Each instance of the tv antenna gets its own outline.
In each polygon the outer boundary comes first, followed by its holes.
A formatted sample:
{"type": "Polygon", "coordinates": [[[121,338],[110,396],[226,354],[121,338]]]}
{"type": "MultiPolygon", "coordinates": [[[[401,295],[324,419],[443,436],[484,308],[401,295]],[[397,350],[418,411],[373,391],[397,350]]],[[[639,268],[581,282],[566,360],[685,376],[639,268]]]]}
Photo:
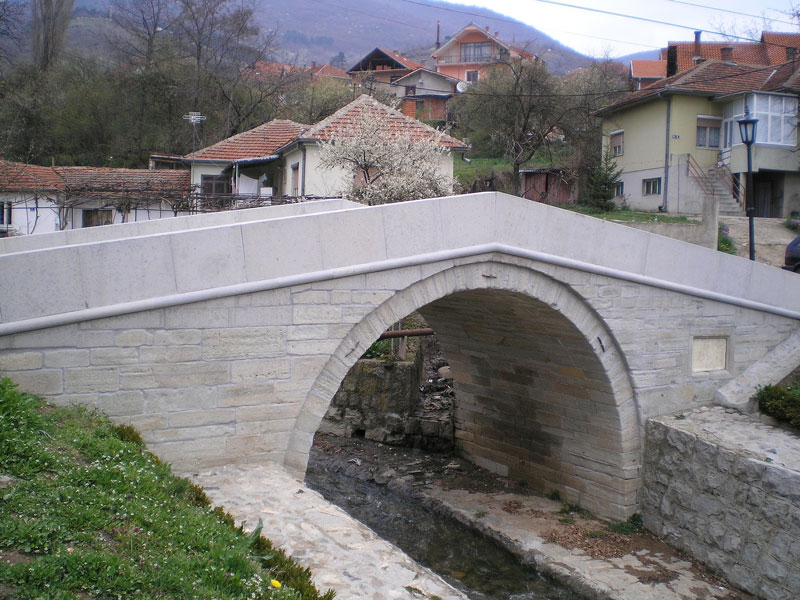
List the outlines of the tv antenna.
{"type": "Polygon", "coordinates": [[[188,121],[192,124],[193,130],[193,152],[197,151],[197,145],[199,145],[199,138],[196,130],[196,126],[201,123],[206,119],[206,116],[201,114],[200,112],[190,112],[182,116],[183,119],[188,121]]]}

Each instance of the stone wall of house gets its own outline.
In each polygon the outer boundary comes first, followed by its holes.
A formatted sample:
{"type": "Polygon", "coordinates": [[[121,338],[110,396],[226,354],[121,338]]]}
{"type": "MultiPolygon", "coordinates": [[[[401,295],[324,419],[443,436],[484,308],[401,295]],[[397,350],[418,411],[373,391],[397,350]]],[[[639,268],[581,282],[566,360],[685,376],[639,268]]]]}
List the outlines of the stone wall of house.
{"type": "Polygon", "coordinates": [[[800,598],[800,473],[797,469],[797,436],[750,420],[746,416],[716,407],[696,414],[650,419],[647,424],[645,461],[641,508],[645,526],[657,535],[721,573],[739,588],[767,600],[800,598]]]}

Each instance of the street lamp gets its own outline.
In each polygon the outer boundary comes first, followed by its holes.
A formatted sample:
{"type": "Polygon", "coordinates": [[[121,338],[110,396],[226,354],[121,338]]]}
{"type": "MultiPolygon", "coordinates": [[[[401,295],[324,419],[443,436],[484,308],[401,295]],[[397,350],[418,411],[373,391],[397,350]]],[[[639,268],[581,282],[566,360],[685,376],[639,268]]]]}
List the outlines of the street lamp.
{"type": "Polygon", "coordinates": [[[745,199],[746,213],[749,219],[749,234],[750,260],[755,261],[754,234],[754,214],[755,210],[752,186],[752,164],[751,147],[756,138],[756,134],[758,119],[750,117],[749,109],[745,103],[745,115],[743,119],[737,120],[739,127],[741,140],[746,145],[747,151],[747,160],[746,193],[745,199]]]}

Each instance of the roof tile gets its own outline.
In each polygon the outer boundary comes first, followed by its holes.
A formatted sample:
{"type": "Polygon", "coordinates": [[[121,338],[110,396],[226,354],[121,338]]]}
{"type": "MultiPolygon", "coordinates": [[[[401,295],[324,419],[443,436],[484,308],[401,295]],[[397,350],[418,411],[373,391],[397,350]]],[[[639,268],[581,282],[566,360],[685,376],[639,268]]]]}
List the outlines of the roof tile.
{"type": "Polygon", "coordinates": [[[400,112],[381,103],[370,96],[363,94],[352,102],[318,123],[304,133],[302,138],[312,140],[330,140],[336,135],[342,135],[347,136],[361,114],[367,113],[375,118],[380,124],[380,130],[389,139],[398,137],[405,134],[416,140],[440,140],[441,145],[450,148],[467,148],[461,140],[440,132],[426,124],[405,115],[400,112]]]}
{"type": "Polygon", "coordinates": [[[274,154],[279,149],[298,137],[298,136],[310,126],[283,119],[275,119],[244,132],[228,138],[186,156],[188,159],[225,161],[230,162],[243,159],[266,157],[274,154]]]}

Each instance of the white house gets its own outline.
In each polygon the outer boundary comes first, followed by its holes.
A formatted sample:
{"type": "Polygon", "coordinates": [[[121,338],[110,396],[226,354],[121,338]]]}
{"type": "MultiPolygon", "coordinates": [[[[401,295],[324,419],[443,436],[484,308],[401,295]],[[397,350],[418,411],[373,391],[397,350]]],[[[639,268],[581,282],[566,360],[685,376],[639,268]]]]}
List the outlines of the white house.
{"type": "MultiPolygon", "coordinates": [[[[436,140],[449,150],[441,155],[439,168],[442,175],[452,182],[453,164],[453,152],[469,149],[462,142],[381,103],[368,95],[363,95],[312,127],[279,118],[177,159],[190,165],[192,188],[201,192],[201,203],[214,204],[216,200],[221,199],[235,206],[271,198],[320,198],[340,196],[351,174],[345,169],[324,168],[320,163],[318,142],[330,140],[335,136],[347,135],[362,114],[368,114],[370,119],[379,124],[378,133],[389,139],[404,135],[421,140],[425,139],[436,140]]],[[[159,157],[155,154],[153,162],[157,164],[159,157]]]]}
{"type": "Polygon", "coordinates": [[[185,170],[167,170],[159,171],[98,167],[50,167],[0,160],[0,237],[43,233],[131,221],[148,220],[185,213],[190,207],[189,173],[185,170]]]}

